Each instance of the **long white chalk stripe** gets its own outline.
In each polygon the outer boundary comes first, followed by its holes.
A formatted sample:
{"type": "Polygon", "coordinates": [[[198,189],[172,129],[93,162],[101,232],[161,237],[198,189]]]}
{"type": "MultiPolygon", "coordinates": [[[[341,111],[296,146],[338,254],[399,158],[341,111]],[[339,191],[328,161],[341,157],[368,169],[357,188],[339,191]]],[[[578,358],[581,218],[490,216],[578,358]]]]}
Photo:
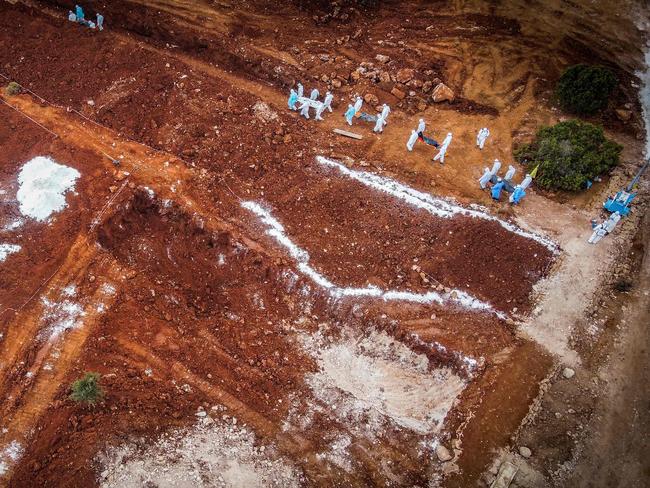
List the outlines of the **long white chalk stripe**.
{"type": "Polygon", "coordinates": [[[316,156],[317,162],[323,165],[335,168],[345,175],[367,186],[402,200],[410,205],[424,210],[438,217],[449,218],[459,214],[496,222],[508,231],[538,242],[554,253],[558,252],[559,246],[549,238],[541,235],[526,231],[515,225],[482,211],[466,208],[459,205],[439,198],[435,198],[428,194],[402,184],[392,179],[367,172],[353,170],[338,162],[321,156],[316,156]]]}
{"type": "Polygon", "coordinates": [[[377,298],[387,301],[406,301],[426,304],[431,303],[443,304],[447,302],[453,302],[469,310],[492,312],[501,318],[506,318],[503,313],[495,311],[490,304],[483,302],[460,290],[455,289],[448,293],[442,294],[435,291],[431,291],[424,293],[396,290],[385,290],[375,286],[369,286],[357,288],[337,286],[327,278],[317,271],[309,264],[310,258],[308,252],[300,248],[288,237],[282,224],[272,216],[270,212],[254,201],[245,201],[240,204],[260,218],[263,224],[267,226],[266,234],[272,237],[287,250],[289,254],[298,264],[298,270],[319,286],[327,291],[333,298],[354,297],[362,297],[377,298]]]}

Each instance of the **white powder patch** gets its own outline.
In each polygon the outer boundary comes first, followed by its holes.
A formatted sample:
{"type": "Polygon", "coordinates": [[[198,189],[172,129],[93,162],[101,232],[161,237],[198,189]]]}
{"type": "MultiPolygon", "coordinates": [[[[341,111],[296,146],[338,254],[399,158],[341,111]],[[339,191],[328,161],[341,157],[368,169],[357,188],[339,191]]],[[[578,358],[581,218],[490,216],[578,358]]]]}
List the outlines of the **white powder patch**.
{"type": "Polygon", "coordinates": [[[465,381],[448,368],[431,368],[427,357],[416,353],[403,344],[383,333],[374,331],[362,339],[349,337],[337,343],[323,344],[316,336],[301,336],[302,343],[317,361],[320,371],[307,376],[306,381],[317,398],[326,404],[343,419],[358,418],[363,415],[368,416],[372,425],[378,426],[385,421],[423,435],[436,433],[441,429],[447,414],[466,385],[465,381]]]}
{"type": "Polygon", "coordinates": [[[253,107],[253,112],[256,117],[261,120],[265,122],[270,122],[274,121],[278,119],[278,114],[271,109],[269,105],[261,101],[257,101],[253,107]]]}
{"type": "Polygon", "coordinates": [[[538,242],[554,253],[558,252],[559,246],[547,237],[523,230],[514,224],[500,219],[476,208],[466,208],[450,201],[432,197],[428,194],[402,184],[392,179],[384,177],[368,172],[352,170],[340,163],[318,155],[316,159],[320,164],[337,169],[344,175],[369,187],[397,198],[412,206],[426,211],[435,216],[443,218],[450,218],[456,215],[463,215],[484,220],[496,222],[507,230],[521,236],[538,242]]]}
{"type": "Polygon", "coordinates": [[[18,252],[21,248],[22,247],[18,245],[8,244],[0,244],[0,262],[2,262],[6,259],[8,255],[18,252]]]}
{"type": "Polygon", "coordinates": [[[24,222],[23,219],[19,218],[5,225],[4,230],[10,232],[15,230],[22,226],[24,222]]]}
{"type": "MultiPolygon", "coordinates": [[[[454,289],[447,293],[442,294],[435,291],[421,293],[399,290],[386,290],[371,285],[364,287],[341,287],[336,285],[316,270],[309,264],[310,258],[308,252],[299,247],[286,235],[284,227],[269,212],[256,202],[247,201],[240,204],[245,208],[256,214],[268,228],[266,233],[273,238],[288,251],[289,255],[298,262],[298,270],[319,286],[327,291],[333,298],[356,297],[376,298],[388,301],[406,301],[426,304],[451,302],[471,310],[495,312],[491,305],[471,296],[462,290],[454,289]]],[[[505,317],[502,313],[494,312],[501,318],[505,317]]]]}
{"type": "Polygon", "coordinates": [[[450,354],[457,362],[460,367],[464,368],[468,375],[472,375],[478,366],[484,364],[485,359],[482,357],[477,360],[477,359],[464,355],[457,351],[451,351],[444,345],[436,341],[425,342],[416,334],[412,332],[411,336],[418,344],[430,347],[443,354],[450,354]]]}
{"type": "Polygon", "coordinates": [[[0,451],[0,477],[4,475],[8,471],[9,467],[17,462],[21,457],[24,451],[23,447],[18,441],[14,440],[10,444],[0,451]]]}
{"type": "Polygon", "coordinates": [[[17,193],[20,211],[25,215],[39,221],[45,221],[55,212],[61,211],[66,205],[65,193],[74,188],[76,180],[80,177],[80,173],[75,169],[57,163],[48,157],[39,156],[24,164],[18,176],[18,182],[20,186],[17,193]]]}
{"type": "Polygon", "coordinates": [[[255,447],[255,435],[248,429],[216,422],[206,415],[200,423],[189,429],[170,432],[152,445],[144,440],[139,445],[131,444],[112,448],[98,457],[100,468],[100,486],[122,488],[149,486],[170,487],[193,487],[264,488],[269,487],[296,488],[304,484],[304,478],[298,469],[280,457],[272,447],[255,447]]]}
{"type": "Polygon", "coordinates": [[[82,325],[82,318],[84,314],[82,306],[74,301],[65,299],[59,302],[53,302],[44,297],[42,301],[44,308],[43,318],[44,322],[48,324],[46,331],[47,339],[53,339],[70,329],[78,327],[82,325]]]}

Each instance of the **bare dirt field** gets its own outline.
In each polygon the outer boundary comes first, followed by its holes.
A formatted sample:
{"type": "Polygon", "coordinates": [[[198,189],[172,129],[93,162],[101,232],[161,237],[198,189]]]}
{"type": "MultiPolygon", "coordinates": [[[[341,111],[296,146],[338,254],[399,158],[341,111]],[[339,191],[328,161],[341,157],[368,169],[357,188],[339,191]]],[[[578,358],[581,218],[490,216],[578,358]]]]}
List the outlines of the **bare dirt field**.
{"type": "MultiPolygon", "coordinates": [[[[643,385],[648,353],[634,349],[647,341],[647,275],[647,233],[639,232],[646,202],[644,194],[615,234],[594,247],[586,242],[605,195],[624,184],[643,161],[645,132],[636,71],[643,68],[643,34],[636,2],[604,27],[597,22],[614,3],[575,2],[384,2],[367,10],[355,2],[181,1],[89,1],[83,5],[89,17],[99,10],[106,19],[106,30],[94,31],[66,20],[72,1],[0,2],[0,82],[21,84],[21,95],[0,94],[0,486],[222,486],[226,487],[371,486],[456,487],[489,486],[509,462],[518,467],[515,486],[574,486],[574,467],[588,487],[647,482],[649,471],[640,449],[612,462],[599,483],[594,467],[632,411],[615,401],[624,385],[643,385]],[[625,148],[621,165],[588,193],[576,196],[532,191],[519,208],[493,201],[476,181],[495,158],[517,167],[517,181],[525,171],[512,160],[512,146],[530,137],[538,126],[565,118],[551,100],[552,86],[566,64],[606,61],[622,80],[611,107],[595,119],[625,148]],[[297,82],[334,94],[333,112],[320,123],[287,110],[288,90],[297,82]],[[342,114],[358,94],[370,112],[387,102],[392,108],[387,127],[379,136],[361,121],[352,128],[363,140],[341,139],[331,129],[348,128],[342,114]],[[422,116],[438,141],[450,130],[455,135],[444,165],[432,162],[432,149],[421,144],[407,154],[405,140],[422,116]],[[70,384],[88,371],[99,372],[106,395],[94,408],[70,401],[70,384]],[[434,103],[431,89],[443,81],[456,93],[453,102],[434,103]],[[484,151],[475,146],[475,132],[486,125],[493,132],[484,151]],[[634,283],[631,294],[616,292],[621,279],[634,283]],[[612,371],[612,357],[634,357],[612,371]],[[618,106],[631,111],[628,122],[615,115],[618,106]],[[624,466],[634,466],[634,475],[617,477],[624,466]],[[565,366],[578,373],[570,380],[562,375],[565,366]],[[610,393],[595,403],[604,384],[610,393]],[[525,443],[533,457],[518,454],[525,443]],[[596,428],[604,416],[608,430],[596,428]]],[[[647,433],[647,402],[634,398],[635,429],[647,433]]]]}

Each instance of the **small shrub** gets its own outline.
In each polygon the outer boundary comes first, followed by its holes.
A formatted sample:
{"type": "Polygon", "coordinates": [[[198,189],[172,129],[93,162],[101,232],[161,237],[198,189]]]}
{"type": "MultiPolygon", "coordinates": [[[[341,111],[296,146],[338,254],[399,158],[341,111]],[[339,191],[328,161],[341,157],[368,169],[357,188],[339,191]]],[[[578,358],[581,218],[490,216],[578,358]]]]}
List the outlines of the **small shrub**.
{"type": "Polygon", "coordinates": [[[15,82],[11,81],[6,87],[5,90],[6,94],[11,96],[20,94],[22,90],[19,84],[15,82]]]}
{"type": "Polygon", "coordinates": [[[606,107],[610,96],[617,83],[617,78],[610,70],[604,67],[579,64],[566,69],[559,80],[556,89],[556,95],[563,109],[569,112],[580,115],[592,115],[606,107]]]}
{"type": "Polygon", "coordinates": [[[85,374],[83,378],[75,381],[71,386],[72,393],[70,394],[70,398],[74,401],[80,403],[85,403],[90,405],[94,405],[103,398],[104,394],[103,390],[99,384],[100,374],[91,372],[85,374]]]}
{"type": "Polygon", "coordinates": [[[621,146],[605,138],[602,127],[597,126],[584,122],[572,120],[559,123],[551,127],[544,127],[538,131],[535,141],[521,147],[515,151],[515,157],[519,162],[532,168],[539,165],[538,172],[536,178],[536,184],[542,188],[556,190],[577,191],[586,187],[587,181],[608,170],[618,164],[621,146]]]}

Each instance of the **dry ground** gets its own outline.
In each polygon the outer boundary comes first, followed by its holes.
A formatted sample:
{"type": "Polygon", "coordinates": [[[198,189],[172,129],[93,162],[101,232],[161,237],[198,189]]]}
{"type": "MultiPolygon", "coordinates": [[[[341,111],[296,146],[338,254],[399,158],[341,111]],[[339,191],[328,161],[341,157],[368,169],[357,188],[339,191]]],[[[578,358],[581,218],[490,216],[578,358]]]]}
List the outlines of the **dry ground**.
{"type": "MultiPolygon", "coordinates": [[[[496,454],[527,434],[519,428],[544,384],[555,381],[558,363],[596,373],[605,339],[591,343],[571,335],[603,285],[639,220],[639,212],[622,227],[621,237],[588,247],[589,223],[608,184],[615,188],[640,161],[642,129],[632,70],[638,66],[640,37],[628,18],[620,16],[605,29],[581,19],[597,17],[606,6],[544,6],[534,19],[517,4],[486,9],[480,2],[389,3],[367,17],[346,6],[332,19],[323,11],[267,2],[173,2],[161,1],[86,3],[87,12],[102,11],[108,30],[95,33],[64,20],[69,1],[0,3],[0,73],[32,91],[16,97],[2,96],[0,135],[0,239],[23,247],[0,264],[0,442],[1,484],[9,486],[133,486],[201,483],[207,486],[471,486],[481,483],[496,454]],[[631,107],[634,118],[625,125],[609,110],[600,120],[626,147],[623,168],[585,198],[532,194],[519,209],[491,202],[475,181],[496,156],[509,165],[512,145],[561,115],[548,104],[550,85],[567,62],[599,60],[617,55],[616,69],[623,82],[615,103],[631,107]],[[16,229],[7,225],[19,218],[16,176],[23,162],[44,154],[82,173],[66,208],[45,224],[26,220],[16,229]],[[367,172],[435,196],[488,205],[486,212],[558,242],[557,254],[538,241],[507,230],[496,221],[457,215],[449,219],[368,186],[367,172]],[[386,131],[378,137],[361,124],[362,142],[335,139],[329,130],[343,126],[341,112],[355,94],[372,94],[393,107],[386,131]],[[305,121],[286,109],[286,93],[295,80],[335,93],[335,111],[322,122],[305,121]],[[432,163],[424,145],[407,155],[404,140],[419,117],[425,117],[437,139],[451,129],[455,135],[445,166],[432,163]],[[418,82],[401,87],[408,95],[401,101],[390,92],[396,83],[350,76],[361,62],[374,63],[376,53],[391,56],[387,71],[414,68],[418,82]],[[107,396],[95,409],[69,402],[68,385],[86,371],[100,371],[107,396]],[[360,297],[358,288],[441,295],[441,302],[360,297]],[[459,94],[455,103],[433,104],[423,86],[438,77],[459,94]],[[474,147],[475,130],[487,124],[493,135],[483,153],[474,147]],[[454,460],[442,463],[435,454],[437,445],[446,445],[454,460]],[[47,332],[66,319],[76,326],[57,336],[47,332]],[[467,307],[466,294],[491,307],[487,310],[467,307]],[[77,304],[83,312],[67,317],[66,304],[77,304]],[[341,161],[340,165],[324,164],[319,155],[341,161]]],[[[541,439],[551,452],[548,466],[531,466],[532,476],[551,484],[557,464],[573,456],[570,438],[541,439]]]]}

